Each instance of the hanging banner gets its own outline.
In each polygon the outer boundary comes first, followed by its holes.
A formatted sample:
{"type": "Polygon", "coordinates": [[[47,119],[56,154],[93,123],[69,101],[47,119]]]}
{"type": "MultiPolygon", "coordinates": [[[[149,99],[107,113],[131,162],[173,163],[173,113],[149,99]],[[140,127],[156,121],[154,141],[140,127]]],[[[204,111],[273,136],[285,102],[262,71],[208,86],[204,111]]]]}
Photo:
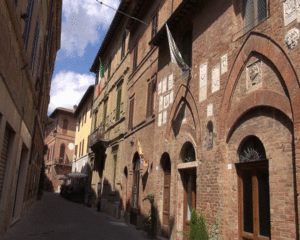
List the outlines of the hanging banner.
{"type": "Polygon", "coordinates": [[[144,156],[141,146],[140,141],[137,141],[138,151],[140,158],[140,163],[143,164],[144,167],[148,167],[148,160],[145,159],[144,156]]]}

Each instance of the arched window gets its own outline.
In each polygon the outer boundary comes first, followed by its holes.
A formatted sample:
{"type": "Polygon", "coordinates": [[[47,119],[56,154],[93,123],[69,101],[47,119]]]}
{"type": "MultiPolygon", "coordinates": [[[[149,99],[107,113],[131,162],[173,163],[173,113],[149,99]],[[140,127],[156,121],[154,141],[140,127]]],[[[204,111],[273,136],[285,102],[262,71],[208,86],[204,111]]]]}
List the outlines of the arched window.
{"type": "Polygon", "coordinates": [[[65,144],[61,144],[60,149],[59,162],[62,163],[63,163],[64,159],[65,151],[65,144]]]}
{"type": "Polygon", "coordinates": [[[213,125],[212,121],[209,121],[207,125],[207,134],[206,138],[207,146],[207,150],[209,150],[213,148],[213,125]]]}
{"type": "Polygon", "coordinates": [[[239,152],[239,163],[237,164],[239,196],[239,217],[239,227],[241,236],[240,237],[244,239],[259,239],[259,235],[269,239],[271,235],[270,230],[270,204],[269,181],[268,161],[266,158],[266,153],[262,142],[255,136],[249,136],[243,144],[239,152]]]}
{"type": "Polygon", "coordinates": [[[183,145],[181,152],[181,157],[182,161],[186,163],[187,162],[192,162],[196,160],[195,155],[195,150],[192,144],[193,143],[187,142],[183,145]]]}
{"type": "Polygon", "coordinates": [[[65,119],[63,121],[63,134],[67,134],[68,125],[68,121],[69,120],[65,119]]]}

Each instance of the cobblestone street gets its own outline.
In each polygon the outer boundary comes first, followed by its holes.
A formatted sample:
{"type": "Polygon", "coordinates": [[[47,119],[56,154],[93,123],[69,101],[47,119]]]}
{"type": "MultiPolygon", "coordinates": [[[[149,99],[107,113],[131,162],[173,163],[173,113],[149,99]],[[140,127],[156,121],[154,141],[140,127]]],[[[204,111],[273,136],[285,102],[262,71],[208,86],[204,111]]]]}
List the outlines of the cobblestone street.
{"type": "Polygon", "coordinates": [[[1,239],[25,240],[36,239],[41,240],[45,239],[82,240],[91,240],[95,239],[112,240],[128,240],[147,239],[145,231],[137,230],[134,225],[127,224],[120,220],[115,219],[106,214],[97,212],[96,209],[88,208],[80,204],[70,202],[62,198],[57,194],[45,192],[42,200],[36,202],[22,218],[15,224],[11,227],[1,239]]]}

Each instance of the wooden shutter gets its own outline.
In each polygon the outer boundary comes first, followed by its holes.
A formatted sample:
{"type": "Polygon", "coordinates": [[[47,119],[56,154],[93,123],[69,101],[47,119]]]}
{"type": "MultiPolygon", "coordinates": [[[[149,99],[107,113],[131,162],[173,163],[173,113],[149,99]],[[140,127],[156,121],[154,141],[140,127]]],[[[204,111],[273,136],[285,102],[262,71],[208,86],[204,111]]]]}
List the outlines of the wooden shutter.
{"type": "Polygon", "coordinates": [[[155,38],[153,37],[155,36],[157,32],[158,18],[158,12],[157,12],[153,15],[152,20],[152,32],[151,36],[152,34],[151,38],[155,38]]]}
{"type": "Polygon", "coordinates": [[[39,35],[39,25],[38,21],[36,21],[36,25],[34,39],[32,51],[30,66],[31,66],[31,69],[32,75],[34,70],[35,60],[36,52],[38,43],[39,35]]]}
{"type": "Polygon", "coordinates": [[[129,115],[128,128],[131,129],[133,128],[133,118],[134,104],[134,99],[132,99],[131,101],[130,99],[130,104],[129,115]]]}
{"type": "Polygon", "coordinates": [[[147,112],[146,116],[149,117],[151,114],[151,103],[152,87],[152,82],[151,80],[148,84],[148,89],[147,104],[147,112]]]}
{"type": "Polygon", "coordinates": [[[117,95],[117,99],[116,114],[116,120],[117,122],[120,118],[120,114],[121,98],[122,89],[121,86],[118,90],[117,95]]]}
{"type": "Polygon", "coordinates": [[[133,62],[133,70],[135,70],[137,66],[138,51],[138,43],[137,41],[134,45],[134,49],[133,62]]]}
{"type": "Polygon", "coordinates": [[[5,131],[3,144],[1,153],[0,164],[0,197],[1,199],[1,194],[3,186],[5,171],[6,163],[7,161],[9,146],[10,132],[7,128],[5,131]]]}

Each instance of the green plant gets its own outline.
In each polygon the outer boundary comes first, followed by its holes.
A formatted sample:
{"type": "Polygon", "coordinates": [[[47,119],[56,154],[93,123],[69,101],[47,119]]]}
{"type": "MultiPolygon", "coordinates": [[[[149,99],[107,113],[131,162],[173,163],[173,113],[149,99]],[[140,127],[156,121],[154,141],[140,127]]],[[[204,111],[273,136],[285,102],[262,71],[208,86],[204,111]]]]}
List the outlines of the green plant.
{"type": "Polygon", "coordinates": [[[146,216],[144,219],[144,222],[145,230],[149,232],[147,233],[151,233],[151,237],[155,238],[155,229],[157,221],[157,210],[155,206],[154,205],[154,201],[155,197],[154,193],[150,193],[142,200],[145,201],[149,201],[151,205],[151,208],[149,212],[150,216],[146,216]]]}
{"type": "Polygon", "coordinates": [[[213,225],[209,226],[203,213],[204,212],[197,212],[197,208],[193,208],[195,209],[192,209],[191,218],[189,226],[190,228],[189,232],[185,231],[181,232],[183,236],[187,239],[192,240],[218,240],[219,238],[219,223],[217,219],[215,219],[215,221],[213,225]]]}

